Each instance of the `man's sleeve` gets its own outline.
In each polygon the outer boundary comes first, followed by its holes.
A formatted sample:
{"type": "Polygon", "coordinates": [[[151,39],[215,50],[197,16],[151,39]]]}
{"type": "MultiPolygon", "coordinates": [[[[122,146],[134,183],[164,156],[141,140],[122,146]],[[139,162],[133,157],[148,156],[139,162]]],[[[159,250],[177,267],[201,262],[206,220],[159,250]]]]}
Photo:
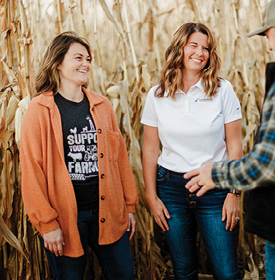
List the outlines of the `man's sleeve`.
{"type": "Polygon", "coordinates": [[[236,161],[230,161],[218,162],[214,164],[212,172],[212,178],[218,188],[234,188],[240,190],[247,190],[262,186],[270,185],[275,183],[275,85],[274,83],[269,92],[263,107],[262,120],[258,130],[256,143],[251,151],[247,155],[236,161]]]}

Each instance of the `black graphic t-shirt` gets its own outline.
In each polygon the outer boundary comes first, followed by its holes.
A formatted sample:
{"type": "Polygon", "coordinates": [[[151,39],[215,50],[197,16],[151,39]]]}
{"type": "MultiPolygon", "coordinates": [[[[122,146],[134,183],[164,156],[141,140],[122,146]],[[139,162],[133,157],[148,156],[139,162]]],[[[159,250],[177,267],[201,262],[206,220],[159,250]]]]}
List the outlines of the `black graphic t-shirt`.
{"type": "Polygon", "coordinates": [[[53,97],[59,109],[61,115],[62,125],[65,160],[74,188],[78,207],[78,211],[90,210],[98,208],[99,196],[98,182],[97,137],[96,130],[90,111],[89,101],[84,93],[84,99],[80,102],[74,102],[66,99],[58,93],[53,97]]]}

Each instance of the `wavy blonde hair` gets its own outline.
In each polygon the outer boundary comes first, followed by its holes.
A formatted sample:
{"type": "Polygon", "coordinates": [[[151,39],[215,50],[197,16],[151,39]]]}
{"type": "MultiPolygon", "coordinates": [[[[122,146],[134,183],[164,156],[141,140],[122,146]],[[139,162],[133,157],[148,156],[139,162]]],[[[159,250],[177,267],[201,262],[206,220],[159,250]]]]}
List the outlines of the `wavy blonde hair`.
{"type": "Polygon", "coordinates": [[[192,34],[196,32],[200,32],[207,35],[208,39],[209,55],[209,59],[205,66],[201,71],[201,78],[203,82],[206,95],[210,97],[215,96],[217,88],[220,86],[220,80],[221,78],[217,75],[221,67],[221,60],[217,53],[217,46],[216,41],[212,33],[207,26],[201,23],[195,23],[192,22],[183,24],[174,34],[172,42],[165,52],[165,59],[163,68],[161,70],[160,79],[160,83],[158,87],[155,92],[156,97],[163,97],[165,91],[169,91],[168,95],[175,99],[175,94],[181,87],[183,83],[182,71],[184,67],[183,61],[184,57],[184,48],[189,38],[192,34]]]}
{"type": "MultiPolygon", "coordinates": [[[[47,49],[42,60],[41,66],[38,72],[35,82],[36,94],[35,92],[34,96],[38,95],[43,92],[52,91],[55,93],[60,84],[60,80],[59,71],[57,68],[62,62],[65,55],[73,43],[78,43],[82,45],[86,48],[89,55],[92,59],[90,46],[87,40],[81,37],[76,33],[72,31],[67,31],[69,32],[64,32],[56,36],[50,44],[47,49]]],[[[87,83],[82,86],[87,87],[87,83]]]]}

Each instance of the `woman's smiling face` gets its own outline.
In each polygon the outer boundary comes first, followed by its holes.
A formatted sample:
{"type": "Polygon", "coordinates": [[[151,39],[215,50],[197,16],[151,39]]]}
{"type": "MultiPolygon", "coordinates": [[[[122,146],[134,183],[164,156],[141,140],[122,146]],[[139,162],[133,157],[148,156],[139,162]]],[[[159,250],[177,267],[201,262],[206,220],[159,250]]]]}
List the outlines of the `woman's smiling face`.
{"type": "Polygon", "coordinates": [[[70,45],[70,46],[61,64],[57,68],[59,71],[60,83],[69,83],[73,85],[81,86],[85,84],[88,78],[88,74],[91,68],[91,58],[86,48],[82,45],[78,43],[74,43],[70,45]]]}
{"type": "Polygon", "coordinates": [[[183,50],[184,52],[183,64],[184,64],[183,70],[186,74],[190,71],[195,72],[195,75],[196,74],[202,70],[208,62],[209,58],[208,36],[200,32],[196,32],[191,34],[183,50]]]}

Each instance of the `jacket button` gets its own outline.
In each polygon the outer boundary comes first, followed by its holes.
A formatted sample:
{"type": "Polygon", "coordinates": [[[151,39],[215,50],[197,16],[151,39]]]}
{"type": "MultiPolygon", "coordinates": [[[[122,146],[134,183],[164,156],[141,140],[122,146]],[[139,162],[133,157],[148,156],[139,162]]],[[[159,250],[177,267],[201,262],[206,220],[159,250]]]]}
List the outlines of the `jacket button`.
{"type": "Polygon", "coordinates": [[[102,180],[105,176],[104,174],[101,174],[101,175],[102,180]]]}
{"type": "Polygon", "coordinates": [[[103,194],[101,197],[101,200],[104,200],[105,198],[105,196],[103,194]]]}
{"type": "Polygon", "coordinates": [[[98,133],[102,133],[102,130],[100,129],[98,129],[98,133]]]}
{"type": "Polygon", "coordinates": [[[100,158],[103,158],[103,153],[100,153],[100,158]]]}
{"type": "Polygon", "coordinates": [[[105,222],[105,218],[102,218],[101,221],[101,223],[104,223],[105,222]]]}

